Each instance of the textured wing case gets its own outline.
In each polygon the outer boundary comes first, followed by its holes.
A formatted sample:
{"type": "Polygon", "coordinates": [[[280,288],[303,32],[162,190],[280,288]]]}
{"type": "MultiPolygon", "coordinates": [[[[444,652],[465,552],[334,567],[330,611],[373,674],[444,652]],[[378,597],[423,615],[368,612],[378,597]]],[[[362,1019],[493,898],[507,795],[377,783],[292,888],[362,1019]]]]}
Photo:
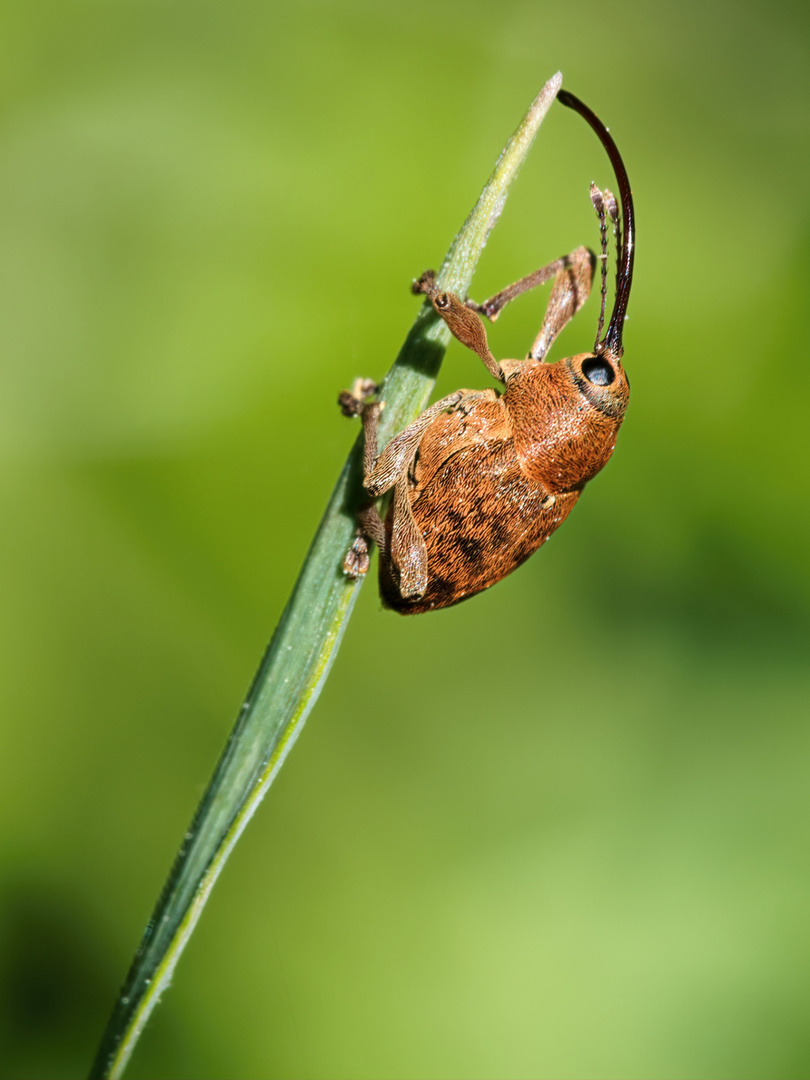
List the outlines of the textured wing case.
{"type": "MultiPolygon", "coordinates": [[[[422,595],[403,599],[399,591],[397,569],[390,560],[380,560],[380,589],[385,604],[404,613],[416,613],[457,603],[499,581],[529,557],[565,519],[579,496],[577,492],[553,496],[523,475],[511,441],[500,421],[500,409],[476,409],[473,416],[461,410],[441,416],[425,435],[409,477],[409,497],[415,523],[424,538],[428,559],[427,589],[422,595]]],[[[390,542],[394,514],[390,509],[385,522],[390,542]]]]}

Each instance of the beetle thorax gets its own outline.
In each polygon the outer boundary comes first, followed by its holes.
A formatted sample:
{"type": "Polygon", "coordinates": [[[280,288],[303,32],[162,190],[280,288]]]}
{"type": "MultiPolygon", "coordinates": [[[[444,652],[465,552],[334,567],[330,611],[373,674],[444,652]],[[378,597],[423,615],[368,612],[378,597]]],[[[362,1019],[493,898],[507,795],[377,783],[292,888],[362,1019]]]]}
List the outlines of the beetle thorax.
{"type": "Polygon", "coordinates": [[[629,388],[620,363],[616,359],[609,365],[610,385],[593,385],[583,374],[583,365],[594,359],[592,354],[583,354],[557,363],[530,362],[509,378],[503,400],[512,421],[515,449],[524,473],[553,493],[578,490],[602,468],[611,456],[627,403],[629,388]]]}

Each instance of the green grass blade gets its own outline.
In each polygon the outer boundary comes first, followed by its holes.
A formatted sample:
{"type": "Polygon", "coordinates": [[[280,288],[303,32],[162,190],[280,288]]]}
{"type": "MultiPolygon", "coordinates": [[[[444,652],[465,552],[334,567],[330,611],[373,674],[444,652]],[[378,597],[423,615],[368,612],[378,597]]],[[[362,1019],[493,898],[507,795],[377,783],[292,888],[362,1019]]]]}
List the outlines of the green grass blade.
{"type": "MultiPolygon", "coordinates": [[[[361,497],[362,449],[358,440],[341,473],[294,590],[271,641],[213,777],[202,800],[149,923],[107,1027],[90,1074],[91,1079],[120,1077],[149,1016],[166,987],[224,863],[277,773],[297,737],[329,671],[361,584],[347,580],[341,570],[343,558],[354,537],[354,509],[361,497]]],[[[510,186],[527,154],[537,130],[561,85],[559,73],[546,84],[502,153],[483,192],[450,248],[438,278],[441,287],[465,295],[479,258],[504,204],[510,186]]],[[[416,417],[426,407],[450,333],[425,303],[382,387],[386,405],[381,424],[382,443],[416,417]]]]}

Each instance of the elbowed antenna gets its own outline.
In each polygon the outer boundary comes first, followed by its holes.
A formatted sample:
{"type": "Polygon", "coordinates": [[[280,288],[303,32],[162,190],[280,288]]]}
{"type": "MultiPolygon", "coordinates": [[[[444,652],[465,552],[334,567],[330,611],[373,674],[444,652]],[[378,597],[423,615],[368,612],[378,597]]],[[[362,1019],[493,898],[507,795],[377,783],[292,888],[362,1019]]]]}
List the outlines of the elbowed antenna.
{"type": "Polygon", "coordinates": [[[556,97],[558,101],[582,115],[597,134],[608,153],[616,175],[621,199],[623,229],[620,250],[617,255],[621,260],[613,312],[602,346],[618,357],[623,355],[622,335],[631,285],[634,257],[635,225],[632,195],[628,177],[624,164],[615,142],[602,122],[581,100],[571,93],[561,89],[556,97]]]}

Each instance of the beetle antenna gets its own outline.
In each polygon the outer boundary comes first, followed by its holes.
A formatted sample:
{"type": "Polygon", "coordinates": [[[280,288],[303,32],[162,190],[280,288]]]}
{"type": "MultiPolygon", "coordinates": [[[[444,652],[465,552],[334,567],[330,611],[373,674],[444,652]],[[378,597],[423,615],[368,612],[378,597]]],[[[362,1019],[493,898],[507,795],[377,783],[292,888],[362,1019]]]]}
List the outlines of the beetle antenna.
{"type": "Polygon", "coordinates": [[[622,225],[620,230],[617,212],[615,228],[617,232],[617,282],[614,306],[607,332],[595,351],[599,353],[608,350],[618,358],[623,354],[622,335],[632,281],[635,239],[635,216],[631,190],[626,170],[617,146],[605,126],[588,107],[574,95],[561,89],[556,98],[564,105],[579,113],[589,124],[596,133],[606,150],[613,166],[620,193],[622,225]]]}
{"type": "Polygon", "coordinates": [[[616,275],[615,287],[618,292],[621,267],[623,260],[623,240],[619,212],[616,197],[607,187],[603,193],[607,215],[611,219],[616,255],[616,275]]]}
{"type": "Polygon", "coordinates": [[[604,194],[592,181],[590,192],[590,197],[599,220],[601,252],[601,287],[600,291],[601,297],[600,311],[594,346],[594,351],[597,351],[604,324],[606,306],[607,284],[607,225],[604,194]]]}

